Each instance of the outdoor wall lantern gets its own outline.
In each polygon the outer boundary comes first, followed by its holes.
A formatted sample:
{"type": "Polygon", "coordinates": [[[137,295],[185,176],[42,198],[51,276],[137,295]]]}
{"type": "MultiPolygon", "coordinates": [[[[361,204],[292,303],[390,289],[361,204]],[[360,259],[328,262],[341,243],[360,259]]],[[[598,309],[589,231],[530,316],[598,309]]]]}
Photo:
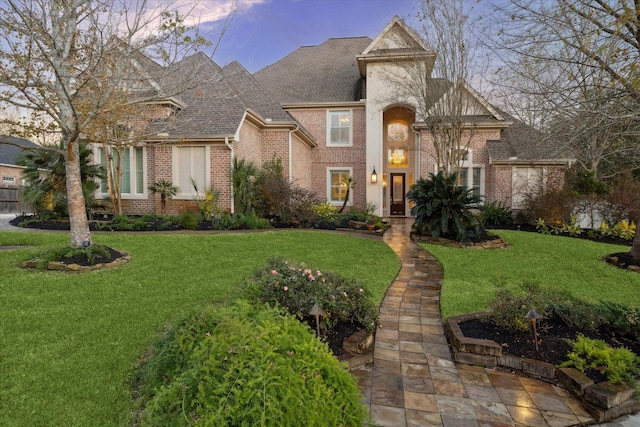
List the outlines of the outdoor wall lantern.
{"type": "Polygon", "coordinates": [[[378,179],[376,171],[374,166],[373,171],[371,174],[371,183],[376,184],[378,179]]]}

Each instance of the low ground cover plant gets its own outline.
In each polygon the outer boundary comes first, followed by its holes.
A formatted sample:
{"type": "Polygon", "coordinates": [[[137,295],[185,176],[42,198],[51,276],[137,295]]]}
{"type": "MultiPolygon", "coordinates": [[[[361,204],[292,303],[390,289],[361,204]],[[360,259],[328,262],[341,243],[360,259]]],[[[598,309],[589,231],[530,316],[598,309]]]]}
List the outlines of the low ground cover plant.
{"type": "Polygon", "coordinates": [[[261,305],[255,306],[246,301],[238,300],[226,307],[211,306],[184,319],[171,328],[155,347],[151,355],[140,367],[138,382],[141,410],[138,424],[144,426],[179,426],[202,425],[229,426],[281,426],[290,425],[323,426],[329,425],[362,426],[366,415],[355,380],[341,364],[333,357],[328,348],[292,316],[284,313],[282,309],[271,308],[261,305]]]}
{"type": "Polygon", "coordinates": [[[371,298],[371,294],[362,283],[354,279],[349,279],[337,274],[312,268],[303,263],[297,265],[283,258],[276,257],[257,270],[253,277],[244,283],[241,295],[251,301],[258,303],[264,303],[285,308],[289,313],[301,319],[307,316],[314,304],[318,304],[325,312],[321,319],[322,327],[326,329],[341,321],[358,321],[361,325],[370,330],[375,329],[377,318],[377,309],[371,298]]]}
{"type": "MultiPolygon", "coordinates": [[[[596,228],[586,230],[588,236],[595,239],[612,236],[629,241],[633,240],[635,234],[636,226],[634,222],[624,219],[616,223],[612,228],[605,220],[596,228]]],[[[566,234],[572,237],[578,236],[585,231],[577,223],[577,216],[572,214],[568,222],[564,222],[558,225],[548,225],[543,218],[539,218],[535,223],[536,229],[540,234],[553,234],[555,235],[566,234]]]]}
{"type": "Polygon", "coordinates": [[[576,340],[572,342],[572,350],[568,355],[568,360],[560,365],[563,367],[574,367],[584,373],[588,370],[598,370],[607,377],[607,380],[613,384],[618,384],[625,383],[637,388],[637,378],[640,373],[640,358],[626,347],[613,348],[607,345],[604,341],[595,339],[588,338],[583,335],[579,335],[576,340]]]}

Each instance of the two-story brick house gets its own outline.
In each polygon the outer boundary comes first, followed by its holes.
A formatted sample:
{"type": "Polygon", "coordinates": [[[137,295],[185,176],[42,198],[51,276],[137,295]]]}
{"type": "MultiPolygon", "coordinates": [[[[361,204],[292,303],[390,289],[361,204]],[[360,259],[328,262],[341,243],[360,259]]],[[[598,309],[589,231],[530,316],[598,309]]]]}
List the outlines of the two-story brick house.
{"type": "MultiPolygon", "coordinates": [[[[193,205],[192,178],[201,186],[213,185],[221,194],[220,205],[231,210],[233,205],[230,172],[233,158],[247,159],[259,165],[274,158],[281,159],[286,177],[299,185],[313,190],[333,204],[342,205],[345,192],[340,183],[344,176],[352,176],[357,183],[347,203],[360,208],[372,203],[380,216],[409,216],[409,206],[405,194],[416,180],[438,170],[429,127],[417,112],[418,102],[410,98],[394,99],[393,81],[388,78],[390,69],[397,68],[400,60],[422,62],[429,73],[436,54],[397,16],[373,40],[368,37],[330,39],[318,46],[304,46],[251,76],[237,61],[221,68],[203,54],[190,57],[177,66],[202,76],[202,83],[162,105],[164,114],[147,128],[155,131],[140,144],[131,148],[125,157],[124,211],[131,213],[156,211],[160,201],[146,189],[149,184],[162,178],[170,180],[180,189],[167,211],[176,213],[193,205]]],[[[465,152],[460,181],[488,201],[499,200],[518,208],[525,183],[539,182],[542,177],[561,173],[571,160],[545,142],[539,132],[491,106],[466,84],[455,85],[442,80],[431,95],[434,105],[453,91],[462,91],[466,107],[468,148],[465,152]]]]}

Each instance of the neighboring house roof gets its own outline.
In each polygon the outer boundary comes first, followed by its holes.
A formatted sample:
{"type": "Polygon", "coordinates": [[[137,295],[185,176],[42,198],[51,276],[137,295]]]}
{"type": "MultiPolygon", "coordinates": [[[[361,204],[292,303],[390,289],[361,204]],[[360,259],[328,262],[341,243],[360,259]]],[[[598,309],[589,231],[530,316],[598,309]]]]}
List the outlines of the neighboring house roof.
{"type": "Polygon", "coordinates": [[[362,83],[358,67],[357,56],[373,41],[368,37],[357,37],[353,38],[332,38],[317,46],[305,46],[300,48],[278,61],[260,70],[254,74],[255,78],[272,98],[281,105],[313,103],[348,102],[359,101],[362,97],[362,83]]]}
{"type": "Polygon", "coordinates": [[[526,124],[501,110],[500,114],[512,123],[509,127],[501,131],[501,139],[498,141],[488,141],[487,146],[491,162],[496,163],[506,163],[510,164],[525,163],[566,163],[574,158],[565,152],[546,137],[544,133],[531,126],[526,124]]]}
{"type": "Polygon", "coordinates": [[[20,152],[26,149],[39,147],[40,146],[28,140],[4,135],[0,135],[0,164],[11,165],[16,165],[16,158],[20,152]]]}

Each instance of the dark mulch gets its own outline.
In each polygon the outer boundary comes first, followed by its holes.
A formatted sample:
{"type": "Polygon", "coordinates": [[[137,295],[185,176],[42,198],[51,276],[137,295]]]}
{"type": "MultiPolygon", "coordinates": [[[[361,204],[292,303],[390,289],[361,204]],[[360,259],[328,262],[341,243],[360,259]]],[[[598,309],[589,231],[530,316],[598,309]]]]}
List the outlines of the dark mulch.
{"type": "Polygon", "coordinates": [[[629,252],[622,252],[616,253],[606,256],[606,261],[619,267],[625,269],[630,265],[634,265],[640,267],[640,259],[634,259],[629,252]]]}
{"type": "MultiPolygon", "coordinates": [[[[623,245],[630,246],[632,242],[615,236],[611,236],[595,237],[588,234],[587,230],[583,230],[581,234],[573,236],[566,232],[557,234],[559,236],[575,238],[603,243],[623,245]]],[[[538,233],[535,225],[527,224],[513,224],[511,225],[504,225],[487,227],[487,230],[510,230],[532,232],[538,233]]]]}
{"type": "MultiPolygon", "coordinates": [[[[342,345],[344,340],[356,332],[365,328],[358,322],[356,321],[343,321],[338,323],[328,330],[320,328],[320,337],[322,341],[326,342],[334,355],[338,356],[347,353],[343,350],[342,345]]],[[[309,317],[304,319],[305,323],[309,325],[310,329],[316,332],[316,327],[315,318],[309,317]]]]}
{"type": "MultiPolygon", "coordinates": [[[[534,338],[532,332],[520,332],[505,330],[483,319],[473,319],[459,323],[462,333],[467,337],[493,340],[503,347],[503,351],[515,356],[525,357],[557,365],[567,360],[567,354],[572,350],[568,340],[575,340],[579,332],[589,338],[603,340],[613,347],[625,347],[640,355],[640,343],[629,337],[622,336],[610,330],[604,328],[594,331],[580,331],[567,325],[557,317],[546,319],[539,319],[537,328],[538,336],[538,347],[536,351],[534,338]]],[[[604,380],[599,372],[586,373],[596,381],[604,380]]]]}
{"type": "Polygon", "coordinates": [[[71,257],[62,257],[55,260],[67,265],[76,264],[82,266],[92,266],[98,264],[104,264],[112,262],[120,258],[124,257],[124,254],[112,248],[105,246],[101,246],[109,252],[109,256],[104,256],[94,251],[94,256],[92,260],[88,257],[86,253],[78,253],[71,257]]]}

